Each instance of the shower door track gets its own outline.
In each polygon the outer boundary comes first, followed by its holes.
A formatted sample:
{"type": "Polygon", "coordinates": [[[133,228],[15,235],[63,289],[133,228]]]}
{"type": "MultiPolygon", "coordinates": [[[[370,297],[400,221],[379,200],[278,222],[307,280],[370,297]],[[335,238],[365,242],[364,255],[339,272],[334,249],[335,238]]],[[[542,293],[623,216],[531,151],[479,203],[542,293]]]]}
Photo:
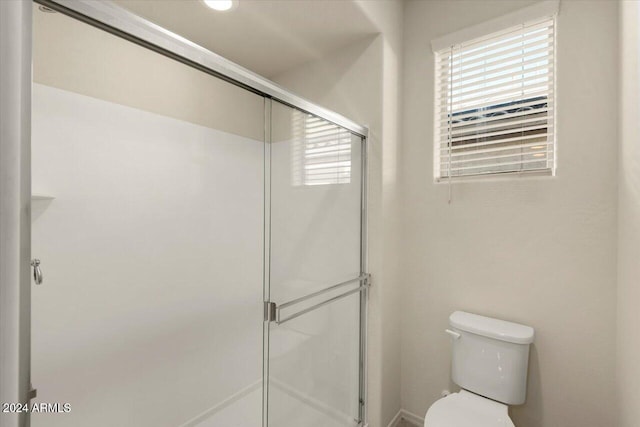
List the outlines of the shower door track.
{"type": "Polygon", "coordinates": [[[140,17],[109,1],[81,0],[32,0],[35,2],[147,48],[258,94],[319,117],[346,129],[355,134],[364,138],[368,137],[368,128],[353,121],[337,113],[292,93],[273,82],[160,26],[140,17]]]}

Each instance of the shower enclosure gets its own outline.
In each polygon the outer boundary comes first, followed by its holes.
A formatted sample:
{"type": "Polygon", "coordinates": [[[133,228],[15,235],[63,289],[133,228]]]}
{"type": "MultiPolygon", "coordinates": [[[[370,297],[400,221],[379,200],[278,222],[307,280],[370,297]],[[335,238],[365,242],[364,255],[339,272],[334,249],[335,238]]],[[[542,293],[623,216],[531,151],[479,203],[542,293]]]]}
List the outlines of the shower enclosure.
{"type": "MultiPolygon", "coordinates": [[[[17,391],[21,402],[47,403],[49,410],[7,415],[7,425],[60,426],[339,427],[365,425],[365,392],[366,306],[369,278],[366,272],[366,128],[289,93],[262,78],[107,2],[38,1],[33,11],[33,86],[31,116],[31,243],[25,242],[23,270],[32,257],[34,271],[42,275],[42,284],[31,283],[30,311],[30,367],[19,376],[35,389],[17,391]]],[[[29,366],[29,347],[19,355],[29,366]]],[[[22,323],[21,338],[29,334],[22,323]]],[[[25,14],[22,25],[31,25],[25,14]]]]}

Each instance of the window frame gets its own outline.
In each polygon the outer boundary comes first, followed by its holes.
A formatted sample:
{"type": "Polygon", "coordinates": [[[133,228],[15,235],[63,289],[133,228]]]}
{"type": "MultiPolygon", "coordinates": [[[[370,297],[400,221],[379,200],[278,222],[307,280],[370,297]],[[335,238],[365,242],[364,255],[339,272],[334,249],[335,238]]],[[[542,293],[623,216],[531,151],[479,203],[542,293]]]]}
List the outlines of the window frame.
{"type": "MultiPolygon", "coordinates": [[[[528,175],[555,176],[557,167],[557,18],[559,1],[546,1],[432,41],[434,57],[434,76],[433,175],[435,183],[456,180],[471,180],[528,175]],[[531,33],[526,29],[537,24],[547,25],[551,44],[538,59],[548,65],[542,67],[541,78],[548,77],[548,85],[537,98],[538,94],[524,93],[518,97],[510,97],[508,102],[498,99],[492,104],[485,105],[480,108],[471,107],[454,109],[453,104],[456,96],[442,95],[443,84],[451,90],[451,77],[443,76],[443,69],[455,73],[455,65],[442,64],[438,56],[446,53],[453,62],[456,48],[461,49],[461,55],[469,54],[469,45],[478,45],[479,49],[490,48],[492,43],[506,42],[511,34],[520,36],[524,41],[531,33]],[[527,139],[519,139],[496,145],[495,154],[477,153],[481,148],[453,151],[458,157],[458,167],[454,168],[443,161],[442,156],[448,156],[451,161],[452,138],[462,142],[468,135],[469,145],[491,140],[489,127],[495,129],[494,135],[517,134],[516,122],[532,122],[521,126],[526,130],[525,125],[545,131],[540,134],[541,141],[534,140],[535,134],[521,134],[531,139],[531,145],[542,144],[545,156],[539,161],[534,160],[533,152],[516,154],[527,139]],[[463,114],[470,115],[472,120],[479,119],[482,125],[475,128],[458,123],[458,131],[452,131],[450,117],[463,114]],[[545,104],[539,113],[532,109],[529,114],[523,109],[517,112],[519,104],[536,105],[535,100],[545,104]],[[504,119],[491,119],[491,109],[498,107],[497,112],[510,112],[504,119]],[[488,161],[499,155],[504,155],[495,165],[488,161]],[[514,119],[515,123],[510,128],[509,121],[505,119],[514,119]],[[508,111],[510,103],[515,111],[508,111]],[[443,146],[443,136],[445,145],[449,141],[450,146],[443,146]],[[512,158],[512,162],[503,158],[512,158]],[[442,127],[449,125],[449,130],[442,127]],[[469,151],[465,156],[462,151],[469,151]],[[490,120],[496,123],[487,124],[490,120]]],[[[462,81],[464,91],[478,92],[481,98],[492,98],[483,94],[483,74],[492,76],[489,70],[474,75],[472,81],[462,81]],[[479,81],[480,90],[474,88],[473,81],[479,81]]],[[[523,82],[530,70],[523,67],[522,73],[513,73],[515,84],[520,78],[523,82]]],[[[510,82],[503,83],[497,82],[495,87],[508,86],[510,82]]],[[[514,58],[527,58],[524,51],[514,58]]],[[[531,62],[536,62],[536,55],[532,53],[531,62]]],[[[510,60],[505,58],[505,65],[510,60]]]]}

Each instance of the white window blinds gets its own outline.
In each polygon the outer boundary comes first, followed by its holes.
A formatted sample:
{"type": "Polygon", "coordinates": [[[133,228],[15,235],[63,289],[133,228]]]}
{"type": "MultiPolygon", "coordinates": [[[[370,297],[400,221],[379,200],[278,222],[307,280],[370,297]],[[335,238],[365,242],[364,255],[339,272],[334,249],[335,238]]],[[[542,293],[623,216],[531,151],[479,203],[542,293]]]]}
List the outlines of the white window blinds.
{"type": "Polygon", "coordinates": [[[347,130],[334,124],[313,115],[299,111],[295,111],[293,117],[293,138],[292,151],[294,164],[292,168],[294,185],[321,185],[350,183],[351,173],[351,133],[347,130]]]}
{"type": "Polygon", "coordinates": [[[454,177],[534,171],[554,171],[555,164],[554,83],[554,46],[555,18],[546,18],[465,42],[436,52],[435,71],[436,82],[435,121],[435,179],[454,177]]]}

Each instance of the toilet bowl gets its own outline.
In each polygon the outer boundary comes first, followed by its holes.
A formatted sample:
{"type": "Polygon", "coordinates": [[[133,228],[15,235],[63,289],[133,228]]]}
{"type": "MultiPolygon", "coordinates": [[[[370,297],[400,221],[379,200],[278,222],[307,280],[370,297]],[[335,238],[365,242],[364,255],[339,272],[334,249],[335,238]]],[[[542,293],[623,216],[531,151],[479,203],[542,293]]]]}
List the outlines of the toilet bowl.
{"type": "Polygon", "coordinates": [[[488,399],[462,389],[460,392],[451,394],[435,402],[429,409],[425,417],[424,427],[515,427],[508,415],[508,406],[504,404],[488,399]]]}
{"type": "Polygon", "coordinates": [[[452,314],[449,319],[450,329],[444,331],[452,337],[452,357],[451,372],[453,381],[463,389],[459,392],[451,394],[435,402],[426,413],[424,427],[515,427],[508,414],[508,405],[516,405],[525,403],[529,349],[534,337],[534,331],[532,327],[458,311],[452,314]]]}

